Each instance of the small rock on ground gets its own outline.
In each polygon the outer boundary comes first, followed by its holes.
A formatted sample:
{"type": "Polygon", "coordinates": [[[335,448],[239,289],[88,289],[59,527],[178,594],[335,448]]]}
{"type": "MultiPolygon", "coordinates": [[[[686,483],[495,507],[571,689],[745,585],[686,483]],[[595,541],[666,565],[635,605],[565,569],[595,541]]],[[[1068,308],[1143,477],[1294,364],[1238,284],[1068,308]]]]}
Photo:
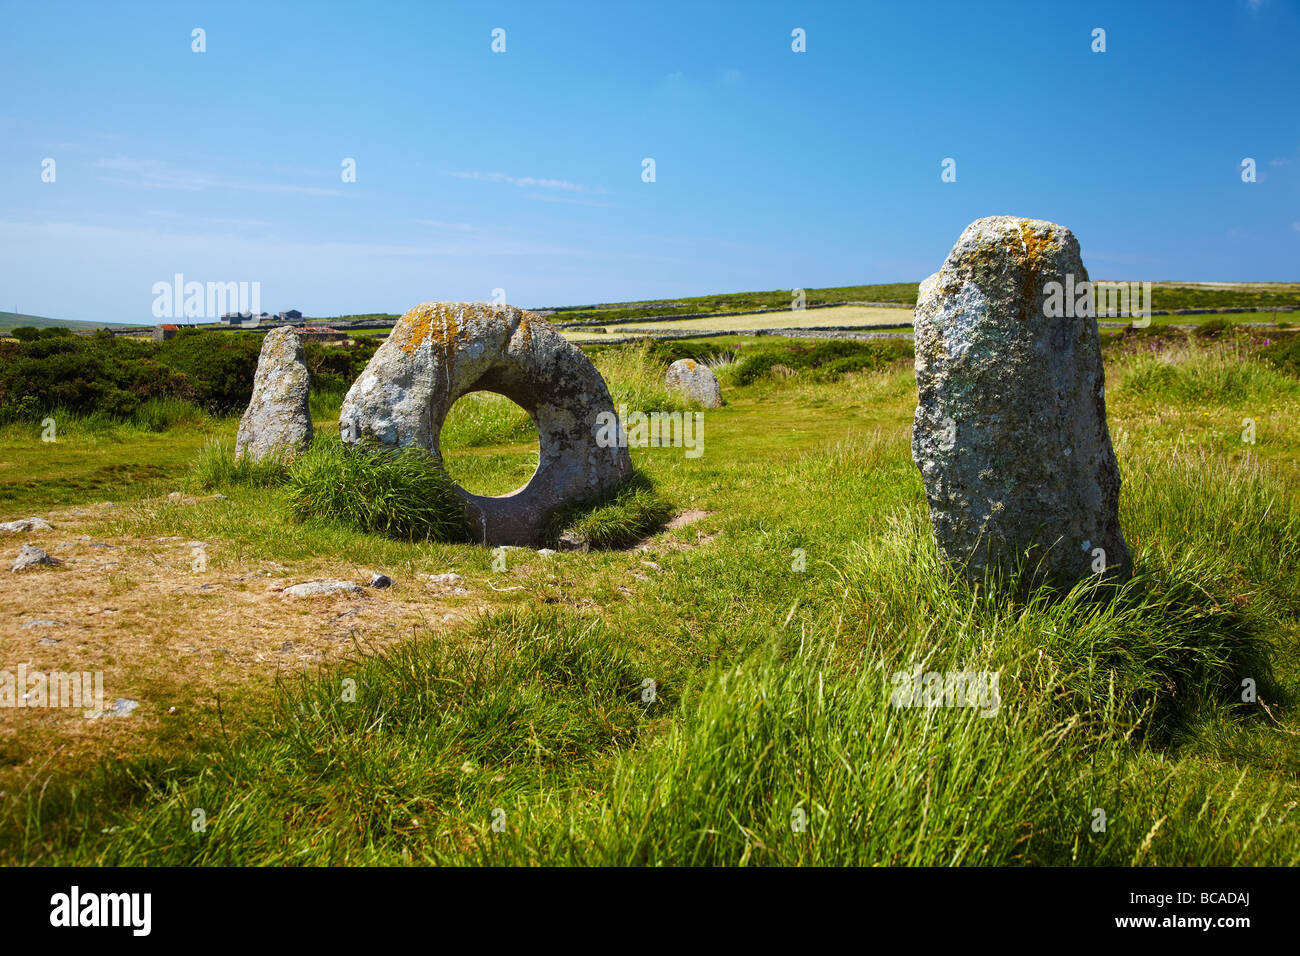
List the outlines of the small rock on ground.
{"type": "Polygon", "coordinates": [[[34,517],[0,524],[0,533],[17,533],[38,530],[51,530],[52,526],[42,518],[34,517]]]}
{"type": "Polygon", "coordinates": [[[319,596],[340,593],[358,593],[362,591],[362,587],[354,582],[341,580],[326,579],[306,582],[285,588],[282,594],[289,597],[304,597],[319,596]]]}
{"type": "Polygon", "coordinates": [[[62,563],[57,559],[53,558],[40,548],[25,544],[21,548],[17,559],[12,567],[12,572],[19,572],[40,565],[56,565],[62,563]]]}
{"type": "Polygon", "coordinates": [[[445,573],[441,574],[425,574],[421,575],[431,584],[440,585],[456,585],[462,583],[463,579],[460,575],[453,573],[445,573]]]}

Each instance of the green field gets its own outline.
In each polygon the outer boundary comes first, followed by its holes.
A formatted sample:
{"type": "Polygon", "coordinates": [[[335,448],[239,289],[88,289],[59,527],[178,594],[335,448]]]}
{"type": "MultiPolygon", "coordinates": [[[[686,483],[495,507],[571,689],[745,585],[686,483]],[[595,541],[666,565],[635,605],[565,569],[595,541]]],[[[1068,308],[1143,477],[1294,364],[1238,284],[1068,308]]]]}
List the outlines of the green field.
{"type": "MultiPolygon", "coordinates": [[[[55,617],[81,636],[47,648],[14,623],[0,627],[7,655],[52,667],[115,640],[135,649],[110,663],[111,695],[141,700],[135,715],[90,729],[10,709],[0,729],[0,862],[86,864],[414,864],[418,863],[1207,865],[1300,864],[1300,717],[1300,377],[1261,357],[1261,340],[1229,331],[1215,338],[1151,333],[1107,338],[1107,409],[1124,480],[1120,515],[1139,575],[1111,601],[974,591],[949,579],[938,561],[909,441],[916,389],[904,342],[861,345],[835,359],[809,342],[734,339],[595,350],[616,399],[647,409],[673,402],[658,383],[667,360],[690,351],[716,364],[728,404],[705,414],[705,454],[692,460],[673,448],[633,450],[651,492],[577,519],[588,530],[652,513],[651,496],[682,519],[631,549],[545,555],[455,543],[397,540],[329,520],[294,521],[277,480],[189,464],[232,440],[235,419],[198,416],[156,435],[133,425],[67,422],[55,447],[41,441],[36,421],[1,429],[0,520],[47,514],[56,527],[37,542],[111,565],[71,564],[0,585],[0,618],[55,617]],[[1002,702],[995,712],[891,707],[891,674],[924,668],[999,672],[1002,702]],[[264,581],[359,576],[370,568],[392,574],[393,589],[292,603],[266,594],[264,581]],[[273,653],[323,627],[354,628],[355,644],[314,663],[273,653]],[[202,576],[165,549],[196,538],[208,543],[202,576]],[[459,573],[463,587],[430,592],[420,573],[459,573]],[[419,610],[385,630],[384,614],[404,606],[419,610]],[[121,551],[82,551],[81,534],[121,551]],[[1257,682],[1259,700],[1241,700],[1244,678],[1257,682]],[[1242,442],[1244,418],[1256,421],[1256,444],[1242,442]]],[[[525,415],[503,400],[461,401],[443,433],[450,472],[484,490],[505,491],[530,472],[537,446],[525,415]]],[[[324,442],[337,399],[315,407],[324,442]]]]}

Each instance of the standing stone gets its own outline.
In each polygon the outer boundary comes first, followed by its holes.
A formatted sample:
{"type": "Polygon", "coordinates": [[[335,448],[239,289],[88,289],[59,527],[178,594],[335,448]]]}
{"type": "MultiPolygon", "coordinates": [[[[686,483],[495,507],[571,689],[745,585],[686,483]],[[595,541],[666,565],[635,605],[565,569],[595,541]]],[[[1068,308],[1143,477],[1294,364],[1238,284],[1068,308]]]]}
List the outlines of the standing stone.
{"type": "Polygon", "coordinates": [[[708,366],[693,359],[682,359],[671,364],[666,373],[665,384],[668,389],[676,392],[689,401],[697,403],[707,408],[718,408],[723,404],[720,386],[714,373],[708,366]]]}
{"type": "Polygon", "coordinates": [[[1033,581],[1067,586],[1098,572],[1127,577],[1132,562],[1117,519],[1120,477],[1106,422],[1103,365],[1090,292],[1077,241],[1067,228],[1045,221],[999,216],[977,220],[965,229],[938,272],[920,284],[914,324],[918,401],[913,430],[913,457],[923,477],[936,542],[943,557],[975,583],[992,567],[1007,571],[1022,560],[1033,581]]]}
{"type": "Polygon", "coordinates": [[[310,444],[313,433],[309,404],[309,377],[303,347],[298,335],[292,328],[285,326],[273,330],[265,336],[260,354],[251,401],[241,420],[236,442],[236,458],[247,455],[256,461],[271,455],[291,455],[305,450],[310,444]]]}
{"type": "Polygon", "coordinates": [[[537,545],[546,537],[548,519],[558,509],[602,499],[614,493],[633,473],[625,439],[604,380],[587,357],[538,315],[509,306],[483,303],[427,302],[416,306],[403,315],[347,394],[340,412],[340,431],[345,444],[426,448],[440,462],[439,436],[446,416],[459,397],[474,391],[489,391],[505,396],[528,412],[538,429],[539,464],[525,486],[499,497],[474,495],[456,485],[473,539],[489,545],[537,545]]]}

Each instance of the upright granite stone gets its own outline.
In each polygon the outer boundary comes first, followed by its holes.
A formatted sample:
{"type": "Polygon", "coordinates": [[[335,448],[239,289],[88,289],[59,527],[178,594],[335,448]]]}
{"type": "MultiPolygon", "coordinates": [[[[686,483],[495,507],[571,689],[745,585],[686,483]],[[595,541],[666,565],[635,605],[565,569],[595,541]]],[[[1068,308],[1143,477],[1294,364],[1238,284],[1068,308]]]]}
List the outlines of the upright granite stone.
{"type": "Polygon", "coordinates": [[[601,498],[616,491],[631,474],[631,464],[621,427],[612,430],[608,423],[617,420],[606,383],[585,355],[553,329],[544,318],[511,306],[480,303],[430,302],[419,305],[404,314],[345,397],[340,416],[340,430],[345,443],[425,448],[440,460],[439,434],[446,416],[457,399],[472,391],[489,391],[508,397],[531,415],[539,434],[539,465],[527,485],[500,497],[476,496],[457,486],[473,538],[489,545],[521,545],[541,543],[547,520],[556,509],[601,498]]]}
{"type": "Polygon", "coordinates": [[[303,346],[296,332],[290,326],[275,328],[265,336],[259,358],[251,401],[241,420],[236,442],[236,456],[260,460],[269,456],[291,456],[306,449],[311,443],[313,432],[309,403],[309,378],[303,346]]]}
{"type": "Polygon", "coordinates": [[[688,401],[700,404],[706,408],[720,408],[723,403],[720,385],[713,371],[706,365],[693,359],[682,359],[670,364],[665,377],[665,385],[670,390],[676,392],[688,401]]]}
{"type": "Polygon", "coordinates": [[[1006,570],[1021,562],[1034,580],[1066,586],[1096,573],[1127,577],[1131,559],[1117,519],[1120,477],[1106,422],[1103,369],[1098,333],[1077,241],[1067,228],[1045,221],[1002,216],[979,219],[965,229],[939,271],[920,284],[914,322],[918,402],[913,431],[913,457],[923,477],[936,543],[945,560],[978,583],[990,567],[1006,570]]]}

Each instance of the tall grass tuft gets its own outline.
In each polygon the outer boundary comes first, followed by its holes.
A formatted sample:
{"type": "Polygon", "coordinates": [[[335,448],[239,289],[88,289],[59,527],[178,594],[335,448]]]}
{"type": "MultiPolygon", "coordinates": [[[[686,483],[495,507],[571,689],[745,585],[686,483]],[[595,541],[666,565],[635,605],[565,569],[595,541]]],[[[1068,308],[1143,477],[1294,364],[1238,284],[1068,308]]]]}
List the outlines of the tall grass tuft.
{"type": "Polygon", "coordinates": [[[669,391],[663,383],[668,364],[657,356],[650,341],[646,340],[636,344],[619,348],[603,349],[593,357],[593,363],[606,381],[616,410],[623,404],[631,411],[685,411],[691,406],[676,393],[669,391]]]}
{"type": "Polygon", "coordinates": [[[317,440],[309,451],[290,465],[283,494],[291,514],[300,521],[319,519],[404,540],[457,541],[466,538],[464,507],[450,479],[437,460],[421,449],[349,449],[334,440],[317,440]]]}
{"type": "Polygon", "coordinates": [[[238,486],[263,487],[273,487],[284,483],[287,476],[287,464],[282,460],[271,455],[259,461],[247,456],[236,460],[233,445],[225,441],[211,438],[201,449],[191,468],[189,478],[191,486],[200,490],[214,490],[238,486]]]}

